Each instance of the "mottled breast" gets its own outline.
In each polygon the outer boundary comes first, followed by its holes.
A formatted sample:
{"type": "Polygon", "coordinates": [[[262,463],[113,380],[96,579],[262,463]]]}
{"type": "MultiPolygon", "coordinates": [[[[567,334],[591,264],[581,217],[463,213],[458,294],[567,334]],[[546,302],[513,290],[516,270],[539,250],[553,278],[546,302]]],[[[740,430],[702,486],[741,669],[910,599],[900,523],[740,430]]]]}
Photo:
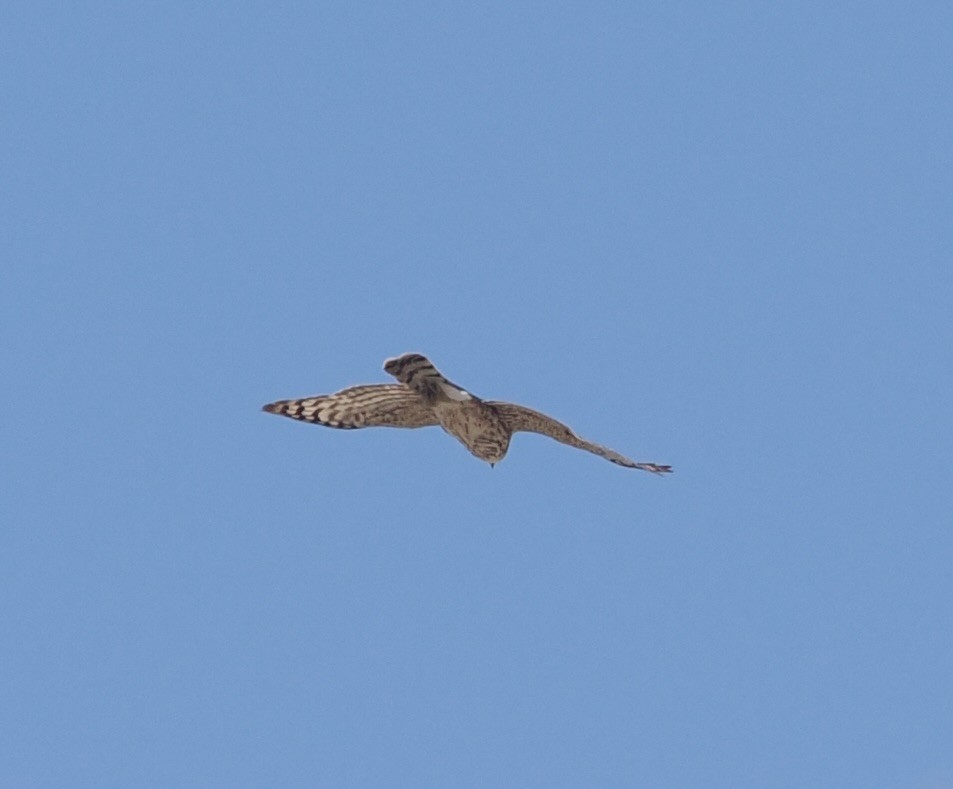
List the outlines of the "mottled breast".
{"type": "Polygon", "coordinates": [[[434,407],[435,414],[444,430],[462,442],[473,455],[489,463],[496,463],[504,457],[508,449],[511,433],[494,409],[475,398],[464,402],[438,402],[434,407]]]}

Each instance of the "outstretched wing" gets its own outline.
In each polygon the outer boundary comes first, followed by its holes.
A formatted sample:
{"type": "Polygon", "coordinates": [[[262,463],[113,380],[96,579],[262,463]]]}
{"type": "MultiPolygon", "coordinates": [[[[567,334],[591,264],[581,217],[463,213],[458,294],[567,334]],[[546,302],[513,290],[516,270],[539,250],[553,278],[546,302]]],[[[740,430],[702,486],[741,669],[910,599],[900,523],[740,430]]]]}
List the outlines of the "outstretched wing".
{"type": "Polygon", "coordinates": [[[263,406],[264,411],[334,428],[349,429],[378,426],[414,428],[439,424],[432,410],[417,392],[402,384],[382,384],[351,387],[330,395],[321,395],[303,399],[279,401],[263,406]]]}
{"type": "Polygon", "coordinates": [[[588,451],[619,465],[648,471],[660,474],[672,471],[671,466],[652,463],[634,461],[606,447],[581,439],[570,428],[549,416],[523,406],[511,403],[496,401],[486,401],[486,405],[492,406],[512,432],[522,431],[543,434],[570,446],[588,451]]]}

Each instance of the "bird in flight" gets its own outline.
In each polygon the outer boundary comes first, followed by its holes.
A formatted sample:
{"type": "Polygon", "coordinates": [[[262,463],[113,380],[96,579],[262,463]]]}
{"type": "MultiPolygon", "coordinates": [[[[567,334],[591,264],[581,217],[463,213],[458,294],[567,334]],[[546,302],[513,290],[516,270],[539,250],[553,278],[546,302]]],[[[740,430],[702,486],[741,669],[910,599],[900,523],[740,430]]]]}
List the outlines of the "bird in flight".
{"type": "Polygon", "coordinates": [[[522,431],[542,434],[575,448],[586,450],[621,466],[662,474],[673,471],[671,466],[632,460],[606,447],[584,440],[559,421],[529,408],[508,402],[483,400],[446,379],[426,357],[415,352],[385,360],[383,370],[398,380],[397,384],[375,384],[350,387],[333,394],[278,401],[263,406],[264,411],[315,424],[342,429],[373,427],[415,428],[438,425],[461,442],[476,457],[493,465],[505,457],[513,433],[522,431]]]}

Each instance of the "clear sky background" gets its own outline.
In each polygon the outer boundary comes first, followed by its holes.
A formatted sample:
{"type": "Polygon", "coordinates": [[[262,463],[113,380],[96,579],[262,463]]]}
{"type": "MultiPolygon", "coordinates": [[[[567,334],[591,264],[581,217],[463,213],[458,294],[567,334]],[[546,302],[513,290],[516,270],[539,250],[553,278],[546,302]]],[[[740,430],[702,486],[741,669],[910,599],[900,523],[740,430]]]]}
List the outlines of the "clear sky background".
{"type": "Polygon", "coordinates": [[[0,28],[0,266],[0,773],[9,787],[350,786],[953,787],[953,7],[948,3],[11,3],[0,28]],[[634,458],[673,464],[670,478],[624,469],[538,436],[517,435],[507,458],[492,471],[439,430],[333,432],[260,413],[262,403],[384,380],[383,359],[411,349],[427,353],[450,378],[478,395],[530,404],[634,458]]]}

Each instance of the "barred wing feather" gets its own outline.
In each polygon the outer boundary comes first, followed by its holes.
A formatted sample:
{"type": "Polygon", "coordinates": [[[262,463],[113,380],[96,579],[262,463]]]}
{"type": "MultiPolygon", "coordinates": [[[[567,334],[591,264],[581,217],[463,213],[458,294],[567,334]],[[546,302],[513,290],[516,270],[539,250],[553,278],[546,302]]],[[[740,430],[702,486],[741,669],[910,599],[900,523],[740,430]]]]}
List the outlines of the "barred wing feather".
{"type": "Polygon", "coordinates": [[[439,424],[432,410],[419,394],[405,384],[381,384],[351,387],[329,395],[321,395],[300,399],[279,401],[265,405],[262,410],[295,419],[334,428],[347,429],[381,426],[415,428],[439,424]]]}
{"type": "Polygon", "coordinates": [[[497,412],[512,432],[532,432],[548,436],[564,444],[590,452],[621,466],[639,469],[659,474],[671,472],[671,466],[652,463],[634,461],[607,447],[580,438],[566,425],[546,415],[526,407],[511,403],[498,401],[487,401],[487,405],[494,407],[497,412]]]}

